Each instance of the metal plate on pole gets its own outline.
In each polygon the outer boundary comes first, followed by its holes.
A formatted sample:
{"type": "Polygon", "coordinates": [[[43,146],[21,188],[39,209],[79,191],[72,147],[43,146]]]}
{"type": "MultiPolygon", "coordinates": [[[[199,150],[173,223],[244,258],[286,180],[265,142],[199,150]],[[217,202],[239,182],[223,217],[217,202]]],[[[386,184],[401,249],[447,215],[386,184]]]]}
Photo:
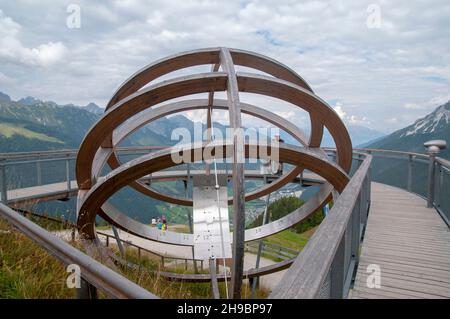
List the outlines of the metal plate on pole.
{"type": "Polygon", "coordinates": [[[231,258],[231,239],[229,223],[227,197],[227,176],[223,175],[218,176],[219,190],[215,186],[215,175],[205,176],[194,176],[193,183],[193,217],[194,225],[193,229],[194,239],[194,259],[231,258]],[[222,237],[223,239],[223,248],[222,245],[222,237]]]}

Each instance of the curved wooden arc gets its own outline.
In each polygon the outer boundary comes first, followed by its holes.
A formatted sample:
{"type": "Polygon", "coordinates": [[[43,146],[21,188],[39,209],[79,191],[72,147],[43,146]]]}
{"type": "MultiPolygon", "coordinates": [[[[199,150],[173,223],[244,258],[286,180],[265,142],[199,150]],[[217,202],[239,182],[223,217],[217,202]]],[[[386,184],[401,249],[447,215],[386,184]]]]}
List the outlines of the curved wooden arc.
{"type": "MultiPolygon", "coordinates": [[[[114,150],[121,141],[139,128],[161,117],[184,111],[201,109],[209,107],[209,100],[201,99],[196,100],[188,100],[176,102],[159,107],[156,109],[148,109],[134,116],[113,132],[113,148],[100,148],[95,156],[93,170],[92,174],[95,179],[98,176],[108,157],[108,164],[113,169],[118,168],[121,164],[114,150]]],[[[307,146],[307,138],[301,130],[295,125],[285,119],[262,108],[246,103],[241,103],[241,112],[254,116],[264,120],[283,129],[304,146],[307,146]]],[[[246,194],[245,199],[247,201],[259,198],[287,184],[304,170],[300,168],[295,168],[284,174],[276,181],[250,193],[246,194]]],[[[174,204],[192,206],[192,200],[163,194],[149,187],[138,181],[133,181],[129,186],[142,193],[153,198],[174,204]]],[[[228,109],[226,101],[216,99],[211,107],[219,109],[228,109]]],[[[321,152],[326,156],[322,150],[318,147],[317,152],[321,152]]],[[[229,198],[227,203],[231,204],[233,199],[229,198]]]]}
{"type": "MultiPolygon", "coordinates": [[[[144,155],[125,164],[109,173],[107,178],[101,178],[83,197],[79,198],[78,225],[83,233],[89,238],[93,238],[95,232],[94,228],[95,215],[99,212],[101,207],[111,195],[134,180],[153,172],[163,169],[171,167],[175,165],[172,158],[172,149],[165,149],[157,152],[144,155]]],[[[281,161],[295,165],[302,165],[310,170],[326,179],[339,193],[343,189],[348,180],[347,174],[338,166],[320,157],[315,153],[303,148],[290,145],[281,145],[278,150],[271,146],[271,150],[279,152],[281,161]]],[[[204,160],[213,159],[207,151],[204,155],[203,152],[207,144],[194,144],[194,147],[190,150],[191,160],[194,161],[193,154],[203,154],[204,160]]],[[[216,147],[221,147],[223,155],[231,153],[232,143],[216,144],[216,147]]],[[[246,144],[246,156],[248,156],[249,146],[246,144]]],[[[137,233],[130,230],[126,229],[132,233],[137,233]]],[[[154,240],[154,238],[147,238],[154,240]]]]}
{"type": "Polygon", "coordinates": [[[92,185],[91,175],[94,156],[104,140],[113,133],[111,132],[127,119],[143,110],[165,101],[190,94],[211,92],[211,90],[218,91],[226,91],[227,79],[226,73],[216,72],[215,73],[199,74],[172,79],[149,87],[129,96],[113,106],[103,116],[88,132],[80,147],[77,158],[76,169],[76,173],[79,189],[89,189],[92,185]]]}

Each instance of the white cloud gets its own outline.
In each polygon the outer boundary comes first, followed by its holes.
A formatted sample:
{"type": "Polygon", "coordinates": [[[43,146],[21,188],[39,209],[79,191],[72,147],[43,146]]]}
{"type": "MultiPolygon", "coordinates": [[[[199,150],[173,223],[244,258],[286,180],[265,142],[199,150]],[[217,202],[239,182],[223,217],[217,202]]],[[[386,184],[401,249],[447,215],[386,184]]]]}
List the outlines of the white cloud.
{"type": "Polygon", "coordinates": [[[43,44],[41,44],[34,48],[26,48],[21,42],[18,37],[21,26],[6,15],[0,10],[0,59],[5,59],[12,62],[31,66],[36,65],[45,67],[61,61],[64,56],[67,52],[67,49],[62,42],[50,42],[43,44]]]}
{"type": "Polygon", "coordinates": [[[343,120],[347,118],[347,114],[343,109],[341,103],[337,102],[335,107],[333,107],[333,108],[340,118],[343,120]]]}
{"type": "MultiPolygon", "coordinates": [[[[36,2],[28,1],[4,1],[0,15],[0,63],[4,76],[22,82],[20,89],[12,83],[3,85],[2,90],[15,96],[35,95],[42,99],[66,103],[87,104],[90,100],[104,105],[119,85],[132,74],[150,62],[181,51],[204,47],[221,46],[236,47],[261,53],[280,61],[295,70],[310,83],[315,92],[326,101],[345,101],[344,105],[335,104],[335,110],[346,122],[369,126],[382,131],[407,125],[410,117],[422,116],[432,108],[430,101],[444,102],[450,91],[450,42],[448,38],[450,7],[448,0],[412,1],[379,1],[382,21],[381,29],[370,29],[366,27],[367,7],[374,1],[322,1],[268,0],[230,1],[138,0],[114,1],[109,4],[80,0],[82,29],[68,29],[65,25],[67,4],[46,0],[36,2]],[[385,121],[396,117],[397,122],[385,121]]],[[[303,115],[289,105],[268,103],[266,107],[281,112],[295,112],[290,119],[309,126],[303,115]]],[[[252,97],[246,101],[261,106],[260,100],[252,97]]]]}
{"type": "Polygon", "coordinates": [[[413,103],[407,103],[403,105],[403,108],[413,110],[418,110],[426,108],[422,105],[420,105],[413,103]]]}
{"type": "Polygon", "coordinates": [[[366,125],[370,125],[371,123],[369,119],[366,116],[350,115],[345,111],[341,102],[337,102],[335,106],[333,108],[334,110],[343,121],[348,124],[364,126],[366,125]]]}

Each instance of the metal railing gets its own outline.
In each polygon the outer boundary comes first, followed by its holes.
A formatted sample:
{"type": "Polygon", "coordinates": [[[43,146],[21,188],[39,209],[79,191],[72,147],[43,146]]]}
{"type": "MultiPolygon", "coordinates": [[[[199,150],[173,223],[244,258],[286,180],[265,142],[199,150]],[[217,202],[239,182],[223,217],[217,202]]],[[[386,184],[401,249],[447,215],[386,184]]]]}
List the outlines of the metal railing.
{"type": "MultiPolygon", "coordinates": [[[[272,297],[300,298],[311,297],[325,297],[340,298],[346,296],[352,280],[355,267],[358,261],[358,254],[359,244],[364,232],[370,200],[370,182],[374,181],[398,187],[417,194],[425,198],[431,198],[432,203],[449,227],[450,211],[450,161],[437,157],[432,162],[432,178],[429,177],[430,156],[423,154],[388,150],[366,149],[357,149],[353,156],[358,164],[353,167],[351,180],[332,208],[335,213],[331,214],[324,220],[288,272],[290,274],[282,282],[282,288],[273,290],[272,297]],[[429,183],[433,183],[432,194],[428,194],[429,183]],[[296,290],[286,288],[295,284],[298,286],[296,290]]],[[[17,165],[32,165],[35,169],[35,184],[39,181],[39,168],[41,172],[41,183],[43,183],[42,165],[51,161],[64,163],[64,168],[68,168],[66,162],[72,160],[77,151],[69,150],[62,151],[40,152],[21,154],[0,154],[0,174],[2,199],[6,198],[5,191],[15,188],[14,182],[11,186],[8,170],[17,165]]],[[[131,156],[152,151],[146,148],[138,149],[129,148],[123,151],[131,156]]],[[[62,180],[69,178],[74,175],[74,167],[69,164],[69,174],[63,174],[62,180]]],[[[333,157],[333,149],[327,150],[333,157]]]]}
{"type": "MultiPolygon", "coordinates": [[[[49,199],[67,198],[76,195],[75,174],[75,158],[78,150],[58,150],[54,151],[9,153],[0,153],[0,188],[1,202],[8,203],[8,191],[29,187],[60,183],[61,189],[57,191],[59,197],[50,190],[46,194],[49,199]]],[[[431,156],[424,154],[390,150],[366,149],[353,149],[360,153],[368,153],[373,155],[372,168],[373,181],[399,187],[424,197],[428,197],[429,164],[431,156]]],[[[430,180],[434,183],[432,198],[434,206],[449,226],[450,214],[450,200],[448,195],[450,179],[450,166],[449,161],[437,156],[434,161],[434,178],[430,180]]],[[[120,156],[128,157],[140,155],[162,148],[160,147],[128,147],[117,149],[120,156]]],[[[326,149],[331,156],[335,149],[326,149]]],[[[358,159],[359,154],[355,153],[353,159],[358,159]]]]}
{"type": "MultiPolygon", "coordinates": [[[[266,256],[282,260],[286,260],[294,258],[299,254],[299,251],[278,245],[269,242],[265,240],[261,240],[262,247],[261,256],[266,256]]],[[[245,246],[245,251],[255,254],[257,254],[259,249],[259,245],[260,245],[259,241],[247,242],[245,246]]]]}
{"type": "Polygon", "coordinates": [[[434,172],[434,176],[432,180],[434,184],[434,191],[432,195],[432,203],[450,228],[450,161],[441,158],[437,158],[434,162],[435,167],[434,172]]]}
{"type": "Polygon", "coordinates": [[[450,227],[450,161],[439,157],[431,157],[426,154],[388,150],[368,149],[355,149],[358,151],[373,155],[372,166],[372,171],[373,181],[398,187],[416,194],[430,202],[440,215],[446,224],[450,227]],[[430,171],[434,175],[430,178],[430,171]]]}
{"type": "Polygon", "coordinates": [[[25,235],[66,265],[74,264],[79,266],[81,271],[82,286],[78,291],[77,295],[82,297],[86,295],[86,290],[90,290],[87,294],[90,298],[97,294],[90,287],[91,285],[101,290],[111,297],[116,298],[130,298],[153,299],[158,297],[143,288],[129,280],[62,240],[16,212],[3,204],[0,204],[0,215],[25,235]],[[83,290],[83,286],[88,288],[83,290]]]}
{"type": "MultiPolygon", "coordinates": [[[[194,262],[199,264],[202,272],[204,268],[204,260],[198,259],[178,257],[162,254],[150,250],[138,245],[134,244],[131,242],[120,238],[121,243],[126,247],[134,247],[137,251],[138,264],[140,264],[142,257],[142,252],[152,255],[157,257],[160,261],[161,268],[165,269],[167,262],[175,262],[175,267],[177,267],[179,263],[183,264],[186,270],[188,269],[188,265],[191,263],[193,264],[194,262]]],[[[105,244],[108,248],[111,242],[116,242],[115,236],[101,231],[97,231],[97,234],[105,237],[105,244]]]]}
{"type": "Polygon", "coordinates": [[[270,298],[294,299],[299,298],[343,298],[347,296],[358,263],[360,243],[363,237],[370,205],[370,167],[372,156],[366,155],[344,190],[335,202],[329,213],[318,228],[275,289],[271,293],[270,298]]]}

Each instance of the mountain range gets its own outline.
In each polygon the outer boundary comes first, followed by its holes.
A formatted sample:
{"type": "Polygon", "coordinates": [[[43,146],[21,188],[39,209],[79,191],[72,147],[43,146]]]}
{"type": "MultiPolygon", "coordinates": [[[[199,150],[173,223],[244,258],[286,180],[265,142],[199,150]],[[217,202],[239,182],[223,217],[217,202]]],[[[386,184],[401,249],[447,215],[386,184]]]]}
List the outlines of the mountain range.
{"type": "MultiPolygon", "coordinates": [[[[423,143],[430,140],[441,139],[445,140],[450,143],[450,100],[448,102],[436,108],[435,110],[424,117],[417,120],[412,124],[402,129],[396,131],[391,134],[373,142],[367,145],[368,148],[383,149],[406,151],[421,153],[425,151],[423,143]]],[[[439,154],[439,156],[450,159],[450,145],[439,154]]]]}
{"type": "MultiPolygon", "coordinates": [[[[8,95],[0,92],[0,152],[35,151],[58,149],[78,148],[84,136],[89,129],[103,114],[104,110],[93,102],[81,107],[73,104],[59,105],[54,102],[45,102],[30,96],[14,102],[8,95]]],[[[450,142],[450,101],[423,118],[410,125],[387,136],[381,133],[362,126],[347,126],[354,147],[361,146],[372,148],[389,149],[419,152],[424,153],[423,142],[432,139],[444,139],[450,142]]],[[[132,134],[122,143],[123,146],[156,145],[170,145],[177,142],[171,140],[172,131],[177,128],[183,127],[188,129],[192,134],[195,123],[182,115],[176,115],[169,118],[162,118],[143,127],[132,134]]],[[[174,212],[170,218],[171,222],[178,223],[186,223],[187,214],[184,208],[176,211],[168,204],[149,198],[140,198],[136,192],[130,189],[125,189],[112,199],[119,208],[128,209],[128,214],[142,221],[148,221],[148,218],[168,209],[174,212]]],[[[405,164],[374,158],[373,165],[373,175],[375,180],[386,182],[389,178],[394,185],[396,181],[404,182],[405,164]]],[[[58,212],[74,211],[75,205],[74,199],[67,202],[51,202],[39,204],[34,210],[58,212]]],[[[157,186],[155,182],[155,187],[162,187],[171,192],[183,193],[183,187],[177,184],[170,184],[157,186]]],[[[326,132],[322,142],[322,146],[334,146],[331,136],[326,132]]],[[[414,175],[418,185],[426,185],[419,181],[425,178],[422,171],[414,175]]],[[[283,139],[288,143],[296,142],[286,133],[281,132],[283,139]]],[[[215,122],[214,126],[224,132],[226,126],[215,122]]],[[[439,155],[450,159],[448,149],[439,155]]]]}
{"type": "MultiPolygon", "coordinates": [[[[0,152],[28,151],[70,148],[78,148],[84,136],[89,129],[100,117],[105,110],[94,103],[90,103],[84,106],[79,106],[72,104],[60,105],[50,101],[45,102],[39,99],[30,96],[14,101],[5,93],[0,92],[0,152]]],[[[410,125],[386,136],[380,132],[363,126],[347,125],[348,130],[354,147],[362,147],[420,152],[424,152],[423,143],[428,140],[435,139],[444,139],[450,142],[450,101],[438,107],[434,111],[410,125]]],[[[132,134],[123,142],[123,146],[156,145],[170,145],[175,143],[171,138],[172,131],[176,128],[184,127],[193,132],[195,123],[182,115],[177,115],[166,118],[162,118],[143,127],[132,134]]],[[[329,133],[325,131],[322,143],[323,146],[334,146],[333,141],[329,133]]],[[[282,138],[288,143],[295,143],[293,138],[281,131],[282,138]]],[[[219,123],[214,123],[215,127],[223,131],[227,127],[219,123]]],[[[450,158],[450,150],[446,149],[440,156],[450,158]]]]}
{"type": "MultiPolygon", "coordinates": [[[[0,92],[0,152],[31,151],[68,148],[78,148],[85,134],[103,113],[104,109],[94,103],[90,103],[84,106],[79,106],[72,104],[60,105],[51,101],[46,102],[30,96],[14,101],[5,93],[0,92]]],[[[176,115],[169,118],[162,118],[136,131],[123,142],[123,146],[142,145],[169,145],[175,143],[170,139],[173,129],[182,127],[187,128],[193,133],[194,122],[182,115],[176,115]]],[[[348,125],[348,129],[354,145],[359,145],[383,136],[383,133],[361,126],[348,125]]],[[[325,132],[323,140],[323,146],[333,146],[334,144],[330,135],[325,132]]],[[[282,136],[286,142],[292,142],[293,138],[282,132],[282,136]]],[[[215,127],[223,131],[227,127],[219,123],[214,123],[215,127]]]]}

